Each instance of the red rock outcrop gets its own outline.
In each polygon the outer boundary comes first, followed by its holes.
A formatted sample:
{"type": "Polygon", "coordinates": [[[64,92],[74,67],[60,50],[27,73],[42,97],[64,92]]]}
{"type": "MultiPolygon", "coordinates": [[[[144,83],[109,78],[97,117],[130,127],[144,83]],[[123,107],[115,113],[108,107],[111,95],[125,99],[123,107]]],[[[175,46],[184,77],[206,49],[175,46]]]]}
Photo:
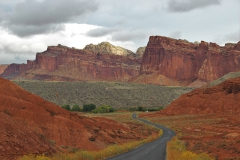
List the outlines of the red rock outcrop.
{"type": "Polygon", "coordinates": [[[178,40],[166,37],[158,36],[151,36],[148,43],[147,47],[143,56],[143,60],[141,65],[140,76],[134,80],[135,82],[154,83],[162,85],[188,85],[197,80],[204,82],[209,82],[218,78],[219,78],[228,73],[238,71],[240,70],[240,42],[237,44],[227,44],[223,47],[219,46],[214,43],[208,43],[203,41],[200,43],[191,43],[185,40],[178,40]]]}
{"type": "Polygon", "coordinates": [[[35,67],[35,61],[31,61],[29,60],[28,59],[27,64],[16,64],[14,63],[6,66],[2,72],[1,74],[0,72],[0,76],[3,77],[10,79],[11,79],[19,75],[24,72],[29,70],[35,67]]]}
{"type": "Polygon", "coordinates": [[[50,155],[57,152],[68,152],[63,148],[76,148],[90,150],[96,150],[101,149],[112,143],[122,143],[149,136],[147,135],[143,135],[137,130],[138,126],[134,125],[121,124],[109,119],[103,118],[90,118],[78,115],[77,113],[72,113],[31,93],[24,90],[18,86],[7,80],[0,78],[0,155],[0,159],[13,160],[20,156],[32,154],[44,154],[50,155]]]}
{"type": "Polygon", "coordinates": [[[30,61],[25,65],[11,64],[0,76],[10,78],[14,77],[30,79],[55,80],[60,80],[69,81],[73,80],[102,81],[130,81],[140,83],[150,83],[162,85],[187,86],[187,85],[196,86],[201,86],[218,78],[230,72],[240,71],[240,42],[237,44],[233,44],[229,43],[224,46],[220,46],[214,43],[208,43],[203,41],[200,43],[191,43],[185,40],[180,40],[159,36],[151,36],[146,48],[139,48],[136,54],[123,48],[114,46],[106,42],[95,45],[87,45],[83,50],[61,46],[62,45],[48,47],[46,51],[42,53],[37,53],[35,61],[30,61]],[[143,55],[141,54],[145,51],[143,55]]]}
{"type": "Polygon", "coordinates": [[[170,104],[167,108],[160,112],[159,111],[160,114],[169,115],[191,114],[209,114],[216,113],[223,114],[230,113],[239,114],[240,112],[240,77],[236,77],[238,78],[229,79],[213,87],[208,88],[204,87],[196,89],[190,92],[180,96],[179,98],[170,104]]]}
{"type": "Polygon", "coordinates": [[[37,53],[35,61],[31,62],[30,61],[25,65],[19,65],[13,64],[8,67],[2,75],[4,77],[8,77],[8,75],[16,75],[13,73],[22,73],[18,78],[34,79],[55,80],[86,80],[90,81],[94,80],[103,81],[129,81],[133,77],[139,75],[141,59],[141,56],[137,56],[134,54],[119,55],[92,51],[86,50],[82,50],[59,45],[49,47],[45,52],[41,53],[37,53]]]}

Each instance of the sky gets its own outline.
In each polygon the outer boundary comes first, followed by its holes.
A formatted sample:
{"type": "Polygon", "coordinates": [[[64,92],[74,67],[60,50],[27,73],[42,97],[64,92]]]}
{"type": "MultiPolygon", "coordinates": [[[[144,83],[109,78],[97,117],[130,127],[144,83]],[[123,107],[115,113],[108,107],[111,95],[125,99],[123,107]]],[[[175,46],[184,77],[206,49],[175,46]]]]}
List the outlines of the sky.
{"type": "Polygon", "coordinates": [[[138,47],[146,46],[150,36],[160,35],[178,39],[185,39],[191,42],[199,41],[214,42],[220,45],[227,43],[237,43],[240,39],[240,0],[147,0],[77,0],[0,0],[0,64],[21,63],[26,63],[27,60],[35,60],[36,53],[45,51],[48,46],[55,46],[59,44],[71,47],[82,49],[88,44],[96,44],[107,41],[114,45],[123,47],[132,50],[134,53],[138,47]]]}

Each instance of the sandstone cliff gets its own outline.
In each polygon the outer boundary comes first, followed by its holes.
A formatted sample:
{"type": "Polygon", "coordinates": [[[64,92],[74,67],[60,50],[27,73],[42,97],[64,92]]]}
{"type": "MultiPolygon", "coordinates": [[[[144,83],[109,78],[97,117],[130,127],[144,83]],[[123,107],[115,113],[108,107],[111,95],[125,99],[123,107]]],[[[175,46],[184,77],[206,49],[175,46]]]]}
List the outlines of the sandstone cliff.
{"type": "Polygon", "coordinates": [[[210,43],[202,41],[199,43],[191,43],[185,40],[180,40],[159,36],[150,36],[147,47],[141,47],[137,50],[136,54],[124,48],[114,46],[107,42],[103,42],[97,45],[87,45],[83,50],[66,47],[61,45],[48,47],[46,51],[41,53],[37,53],[35,61],[30,61],[26,64],[21,65],[17,64],[10,64],[0,76],[10,78],[14,77],[32,79],[55,80],[72,81],[70,80],[105,81],[130,81],[138,83],[149,83],[162,85],[185,86],[201,86],[221,77],[230,72],[240,71],[240,42],[236,44],[229,43],[224,46],[220,46],[214,43],[210,43]]]}
{"type": "Polygon", "coordinates": [[[185,40],[178,40],[166,37],[158,36],[151,36],[144,54],[139,77],[135,78],[134,82],[153,83],[163,85],[188,85],[196,81],[205,82],[209,82],[218,78],[230,72],[239,71],[240,69],[240,42],[237,44],[227,44],[223,47],[218,45],[214,43],[208,43],[203,41],[200,43],[191,43],[185,40]]]}
{"type": "Polygon", "coordinates": [[[5,71],[2,75],[4,77],[10,78],[14,77],[28,79],[51,80],[56,80],[71,81],[75,80],[98,81],[129,81],[133,77],[139,75],[141,59],[141,56],[137,56],[131,52],[127,50],[114,50],[114,47],[106,50],[100,48],[92,51],[85,49],[84,50],[66,47],[66,46],[59,45],[57,46],[52,46],[48,47],[46,51],[36,54],[36,61],[30,61],[26,64],[19,65],[15,64],[11,64],[5,71]],[[115,53],[109,54],[111,50],[116,52],[115,53]],[[126,55],[116,55],[121,53],[126,55]]]}

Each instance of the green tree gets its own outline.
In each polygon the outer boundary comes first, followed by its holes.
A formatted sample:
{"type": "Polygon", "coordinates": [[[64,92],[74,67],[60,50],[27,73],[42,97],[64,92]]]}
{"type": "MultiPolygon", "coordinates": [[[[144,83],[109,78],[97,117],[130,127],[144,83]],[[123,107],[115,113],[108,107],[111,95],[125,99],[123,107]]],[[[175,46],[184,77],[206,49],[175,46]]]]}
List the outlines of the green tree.
{"type": "Polygon", "coordinates": [[[114,108],[112,106],[106,105],[102,105],[100,106],[99,106],[95,109],[91,111],[94,113],[105,113],[114,112],[114,108]]]}
{"type": "Polygon", "coordinates": [[[142,106],[138,106],[138,111],[143,111],[143,107],[142,106]]]}
{"type": "Polygon", "coordinates": [[[79,113],[80,109],[79,105],[75,104],[72,108],[71,110],[74,111],[78,111],[79,113]]]}
{"type": "Polygon", "coordinates": [[[93,104],[84,104],[83,107],[83,111],[85,112],[89,112],[95,109],[97,107],[93,104]]]}
{"type": "Polygon", "coordinates": [[[71,110],[70,105],[67,104],[67,105],[62,106],[62,108],[63,108],[69,111],[71,110]]]}

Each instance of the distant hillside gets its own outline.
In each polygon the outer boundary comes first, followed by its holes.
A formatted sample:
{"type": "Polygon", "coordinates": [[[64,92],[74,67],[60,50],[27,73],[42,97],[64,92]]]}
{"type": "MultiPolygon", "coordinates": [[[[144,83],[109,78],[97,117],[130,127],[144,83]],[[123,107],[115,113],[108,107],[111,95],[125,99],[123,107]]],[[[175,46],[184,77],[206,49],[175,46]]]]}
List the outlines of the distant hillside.
{"type": "Polygon", "coordinates": [[[232,78],[214,86],[206,88],[205,87],[199,88],[196,89],[188,93],[182,95],[176,100],[171,103],[167,108],[160,112],[156,113],[157,114],[173,115],[194,114],[210,114],[214,113],[221,114],[225,114],[229,113],[232,114],[236,114],[240,113],[240,77],[236,77],[238,78],[232,78]]]}
{"type": "Polygon", "coordinates": [[[140,106],[153,107],[166,106],[182,94],[190,91],[194,88],[186,87],[166,87],[154,85],[146,84],[141,84],[113,82],[57,82],[35,81],[13,81],[22,87],[27,90],[42,97],[47,100],[55,103],[59,105],[69,104],[72,105],[77,104],[81,106],[87,103],[93,103],[97,105],[105,104],[110,105],[114,107],[125,107],[140,106]]]}
{"type": "Polygon", "coordinates": [[[239,77],[240,77],[240,72],[231,72],[227,74],[220,78],[216,80],[215,80],[208,85],[206,86],[210,87],[215,86],[223,82],[228,79],[239,77]]]}

